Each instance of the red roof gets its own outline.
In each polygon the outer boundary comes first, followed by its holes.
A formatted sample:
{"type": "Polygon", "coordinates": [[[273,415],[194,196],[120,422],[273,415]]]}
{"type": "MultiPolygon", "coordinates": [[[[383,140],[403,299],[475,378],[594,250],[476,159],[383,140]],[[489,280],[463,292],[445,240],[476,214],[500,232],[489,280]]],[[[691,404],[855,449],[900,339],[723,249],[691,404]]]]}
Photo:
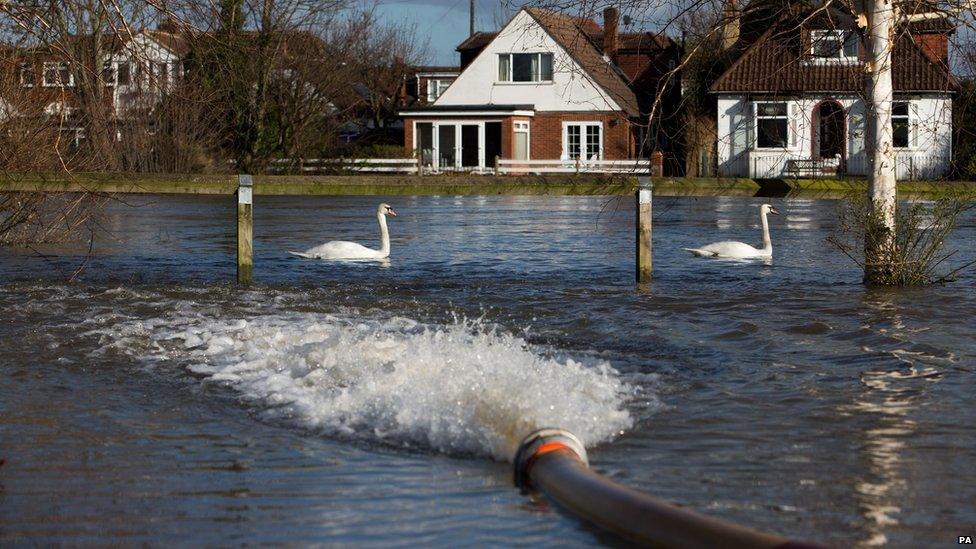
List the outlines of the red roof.
{"type": "Polygon", "coordinates": [[[604,57],[601,51],[584,30],[587,24],[581,24],[579,19],[560,13],[528,7],[523,9],[538,22],[543,29],[557,42],[592,79],[600,87],[617,103],[626,114],[635,117],[641,115],[637,97],[622,73],[614,64],[604,57]]]}
{"type": "MultiPolygon", "coordinates": [[[[783,16],[749,47],[710,87],[711,92],[758,92],[781,93],[816,92],[864,92],[864,70],[862,62],[824,64],[806,54],[802,32],[812,29],[849,28],[850,17],[824,12],[811,17],[809,11],[783,16]]],[[[906,28],[897,36],[892,56],[893,84],[895,91],[955,91],[959,85],[945,66],[935,62],[920,49],[906,28]]]]}

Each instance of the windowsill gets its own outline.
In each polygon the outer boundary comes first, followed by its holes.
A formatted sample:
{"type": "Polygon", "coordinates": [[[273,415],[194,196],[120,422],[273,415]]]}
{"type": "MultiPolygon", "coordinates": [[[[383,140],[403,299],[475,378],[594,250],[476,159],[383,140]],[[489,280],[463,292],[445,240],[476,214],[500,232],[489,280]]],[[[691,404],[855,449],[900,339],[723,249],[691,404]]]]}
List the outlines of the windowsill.
{"type": "Polygon", "coordinates": [[[519,82],[497,81],[496,80],[495,85],[508,86],[529,86],[552,85],[553,83],[552,79],[548,81],[528,82],[519,82]]]}
{"type": "Polygon", "coordinates": [[[780,147],[758,147],[758,146],[751,149],[754,152],[788,152],[792,149],[788,146],[780,147]]]}
{"type": "Polygon", "coordinates": [[[804,62],[809,65],[856,65],[862,62],[859,58],[831,58],[809,57],[804,60],[804,62]]]}

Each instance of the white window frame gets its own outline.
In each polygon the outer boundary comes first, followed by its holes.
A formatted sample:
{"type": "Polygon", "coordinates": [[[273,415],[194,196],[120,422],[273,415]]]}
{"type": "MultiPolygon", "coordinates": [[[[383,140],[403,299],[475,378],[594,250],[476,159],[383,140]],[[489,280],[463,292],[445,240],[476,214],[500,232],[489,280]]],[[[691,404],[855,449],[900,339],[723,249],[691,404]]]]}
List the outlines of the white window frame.
{"type": "Polygon", "coordinates": [[[792,133],[793,129],[791,126],[789,112],[790,104],[786,101],[758,101],[753,103],[753,127],[755,139],[754,146],[755,150],[778,151],[789,150],[792,142],[792,133]],[[759,144],[760,129],[759,124],[760,120],[759,107],[768,104],[783,104],[786,108],[784,114],[772,116],[768,115],[764,115],[760,118],[765,119],[786,120],[786,126],[785,145],[781,147],[764,147],[759,144]]]}
{"type": "Polygon", "coordinates": [[[808,53],[811,61],[818,64],[843,64],[856,63],[859,59],[857,50],[853,56],[849,56],[845,50],[845,46],[848,39],[857,36],[852,32],[836,29],[819,29],[810,31],[810,44],[808,53]],[[817,45],[827,40],[839,40],[838,56],[828,57],[819,55],[814,52],[817,45]]]}
{"type": "Polygon", "coordinates": [[[34,71],[35,67],[34,63],[28,62],[23,62],[18,65],[18,81],[21,87],[28,88],[33,88],[36,82],[34,71]],[[25,74],[30,74],[30,82],[27,82],[25,78],[25,74]]]}
{"type": "Polygon", "coordinates": [[[432,123],[432,169],[438,171],[444,168],[452,170],[459,170],[476,168],[483,171],[486,167],[485,150],[485,142],[486,138],[485,129],[486,120],[468,120],[447,119],[443,120],[415,120],[413,128],[413,139],[412,148],[415,154],[418,149],[418,123],[432,123]],[[462,155],[458,153],[462,148],[462,133],[461,126],[478,126],[478,151],[479,165],[475,167],[461,167],[462,155]],[[440,141],[439,128],[444,125],[455,126],[455,142],[454,147],[455,153],[454,166],[440,166],[440,141]]]}
{"type": "Polygon", "coordinates": [[[113,83],[117,86],[123,86],[128,87],[133,85],[134,72],[134,68],[131,62],[128,59],[120,61],[113,62],[113,83]],[[126,67],[126,73],[128,82],[124,83],[125,84],[119,82],[120,67],[126,67]]]}
{"type": "Polygon", "coordinates": [[[897,101],[892,101],[891,108],[891,125],[892,145],[894,149],[905,151],[912,149],[912,133],[913,129],[912,124],[912,102],[908,100],[899,100],[897,101]],[[896,115],[894,113],[894,108],[895,104],[904,104],[906,107],[907,114],[903,116],[900,115],[896,116],[900,119],[902,118],[905,120],[908,133],[908,137],[906,146],[899,146],[894,144],[894,127],[896,115]]]}
{"type": "Polygon", "coordinates": [[[74,77],[67,62],[45,61],[42,66],[42,87],[74,87],[74,77]],[[52,67],[55,69],[58,76],[58,81],[50,84],[47,77],[47,71],[52,67]],[[66,83],[61,82],[60,76],[62,70],[66,70],[68,75],[68,82],[66,83]]]}
{"type": "MultiPolygon", "coordinates": [[[[524,133],[526,136],[526,153],[527,157],[526,160],[531,160],[532,157],[531,152],[531,127],[529,121],[513,121],[513,134],[524,133]]],[[[513,138],[513,149],[512,154],[513,160],[515,155],[514,144],[515,142],[513,138]]]]}
{"type": "Polygon", "coordinates": [[[101,76],[104,78],[104,86],[115,86],[116,65],[110,60],[106,60],[103,64],[101,76]]]}
{"type": "Polygon", "coordinates": [[[605,134],[603,127],[603,122],[597,121],[564,121],[562,125],[562,160],[575,160],[570,157],[569,150],[569,134],[568,130],[570,126],[580,126],[580,161],[585,162],[591,159],[585,154],[589,145],[586,129],[588,127],[599,127],[599,152],[597,160],[604,160],[605,134]]]}
{"type": "Polygon", "coordinates": [[[453,79],[447,79],[433,78],[427,80],[427,102],[432,103],[438,99],[453,82],[453,79]],[[436,93],[434,94],[430,93],[436,88],[436,93]]]}
{"type": "Polygon", "coordinates": [[[495,74],[497,83],[509,85],[525,85],[552,84],[555,72],[555,55],[551,52],[511,52],[497,54],[496,59],[496,69],[495,74]],[[539,67],[539,75],[533,75],[533,78],[538,77],[538,80],[518,81],[513,81],[514,65],[514,55],[534,55],[538,56],[537,66],[539,67]],[[546,80],[542,79],[542,56],[550,56],[551,62],[550,66],[552,75],[550,79],[546,80]],[[502,57],[508,57],[508,63],[507,71],[505,75],[501,75],[502,57]]]}

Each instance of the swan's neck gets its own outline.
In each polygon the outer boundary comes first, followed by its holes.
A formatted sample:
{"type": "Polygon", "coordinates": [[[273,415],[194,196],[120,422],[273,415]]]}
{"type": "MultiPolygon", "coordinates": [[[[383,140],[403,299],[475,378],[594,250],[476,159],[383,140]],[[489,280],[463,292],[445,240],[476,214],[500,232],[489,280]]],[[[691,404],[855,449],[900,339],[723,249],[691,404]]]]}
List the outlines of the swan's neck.
{"type": "Polygon", "coordinates": [[[386,217],[386,216],[378,212],[377,218],[380,229],[380,240],[381,238],[380,252],[384,257],[389,255],[390,249],[390,241],[386,217]]]}
{"type": "Polygon", "coordinates": [[[763,232],[763,251],[771,251],[772,247],[767,216],[767,212],[763,211],[761,214],[761,220],[763,232]]]}

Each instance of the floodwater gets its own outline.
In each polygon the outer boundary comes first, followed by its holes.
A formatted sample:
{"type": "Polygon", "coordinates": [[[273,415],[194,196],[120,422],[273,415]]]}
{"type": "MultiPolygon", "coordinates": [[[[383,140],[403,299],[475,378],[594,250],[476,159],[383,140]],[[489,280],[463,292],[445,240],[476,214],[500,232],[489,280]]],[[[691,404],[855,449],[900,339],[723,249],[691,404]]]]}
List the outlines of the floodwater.
{"type": "MultiPolygon", "coordinates": [[[[63,282],[88,252],[88,243],[24,250],[0,250],[0,532],[0,545],[275,544],[437,545],[522,544],[553,546],[618,543],[536,496],[521,495],[511,484],[510,456],[520,437],[536,427],[557,426],[573,430],[587,443],[593,467],[621,482],[700,511],[780,534],[840,546],[942,546],[976,532],[976,410],[976,277],[971,270],[952,284],[911,290],[873,291],[861,286],[858,268],[826,241],[836,223],[838,202],[771,198],[783,215],[771,218],[775,258],[770,264],[696,259],[679,248],[729,238],[759,242],[758,198],[656,198],[654,214],[655,280],[646,293],[633,288],[633,205],[627,200],[592,197],[401,197],[385,199],[401,214],[390,221],[393,255],[388,263],[341,264],[299,259],[286,254],[338,237],[376,245],[375,197],[256,198],[254,285],[245,291],[234,286],[235,205],[231,197],[140,197],[111,205],[85,271],[72,283],[63,282]]],[[[957,264],[976,258],[976,217],[969,211],[949,244],[957,264]]]]}

